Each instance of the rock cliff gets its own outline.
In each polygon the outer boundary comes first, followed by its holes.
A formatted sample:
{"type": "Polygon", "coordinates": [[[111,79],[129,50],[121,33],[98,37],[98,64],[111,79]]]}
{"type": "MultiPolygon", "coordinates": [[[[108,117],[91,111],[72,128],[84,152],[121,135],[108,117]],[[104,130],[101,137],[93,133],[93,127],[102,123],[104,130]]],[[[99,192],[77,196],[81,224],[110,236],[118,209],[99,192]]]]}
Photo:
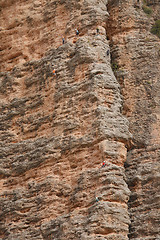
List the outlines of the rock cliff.
{"type": "Polygon", "coordinates": [[[130,219],[131,221],[129,239],[160,239],[159,225],[160,223],[159,207],[160,197],[159,199],[160,159],[160,97],[159,93],[160,85],[160,74],[158,70],[160,67],[160,39],[151,33],[151,28],[160,15],[160,1],[134,1],[122,1],[117,4],[116,1],[110,1],[109,7],[110,17],[107,26],[111,26],[108,32],[110,40],[110,44],[112,51],[112,62],[115,74],[121,86],[121,92],[123,96],[123,109],[122,113],[126,116],[129,121],[129,129],[133,136],[127,147],[128,149],[127,160],[125,164],[127,181],[129,187],[131,191],[129,206],[130,219]],[[152,11],[150,15],[146,14],[145,9],[149,8],[152,11]]]}
{"type": "Polygon", "coordinates": [[[1,10],[1,61],[0,96],[0,196],[0,238],[4,240],[42,239],[67,240],[83,240],[104,239],[111,240],[144,239],[142,240],[160,239],[158,210],[159,206],[159,167],[160,123],[159,92],[160,42],[158,37],[150,33],[150,29],[159,17],[160,9],[159,1],[133,1],[125,0],[121,1],[93,0],[48,0],[22,1],[2,0],[0,4],[1,10]],[[153,13],[149,15],[144,12],[144,7],[151,9],[153,13]],[[80,30],[77,36],[75,29],[80,30]],[[103,160],[106,165],[102,167],[103,160]]]}

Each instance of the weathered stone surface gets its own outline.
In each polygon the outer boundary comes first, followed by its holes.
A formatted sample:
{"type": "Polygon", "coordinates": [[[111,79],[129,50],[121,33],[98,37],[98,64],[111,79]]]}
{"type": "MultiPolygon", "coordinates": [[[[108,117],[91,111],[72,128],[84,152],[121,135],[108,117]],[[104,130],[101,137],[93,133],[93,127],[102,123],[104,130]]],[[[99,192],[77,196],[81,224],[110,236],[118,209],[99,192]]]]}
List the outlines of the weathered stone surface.
{"type": "Polygon", "coordinates": [[[121,113],[122,101],[120,91],[120,86],[113,73],[110,64],[110,56],[105,55],[109,47],[104,26],[108,17],[106,5],[108,1],[77,1],[46,1],[42,3],[38,1],[1,2],[2,9],[2,31],[3,37],[2,48],[2,69],[0,85],[1,112],[0,119],[1,135],[0,156],[1,196],[0,200],[1,208],[1,217],[0,238],[5,239],[55,239],[59,240],[74,239],[116,239],[127,240],[128,228],[130,222],[127,207],[130,192],[126,183],[123,165],[126,159],[127,150],[125,146],[131,135],[128,129],[128,121],[121,113]],[[100,168],[103,160],[107,163],[106,168],[100,168]],[[79,36],[75,36],[75,28],[78,28],[80,32],[79,36]],[[62,38],[63,34],[67,41],[62,46],[62,38]],[[53,67],[56,71],[56,76],[52,74],[53,67]],[[98,26],[101,33],[95,33],[98,26]],[[12,17],[7,21],[8,14],[12,17]],[[16,8],[17,14],[13,15],[16,8]],[[96,197],[100,199],[96,203],[96,197]]]}
{"type": "Polygon", "coordinates": [[[160,140],[159,87],[159,39],[150,33],[150,28],[158,17],[160,10],[159,1],[146,1],[147,6],[152,7],[152,14],[149,18],[142,9],[143,1],[84,0],[20,1],[3,0],[0,4],[1,10],[1,62],[0,89],[0,221],[0,238],[4,240],[42,239],[67,240],[91,240],[95,239],[119,240],[136,239],[151,240],[160,238],[158,209],[159,205],[159,172],[159,146],[160,140]],[[101,168],[103,160],[107,161],[105,167],[101,168]],[[80,33],[77,37],[74,29],[78,29],[80,33]],[[63,35],[65,39],[65,44],[61,44],[63,35]],[[97,35],[97,26],[100,31],[97,35]],[[52,74],[55,68],[56,75],[52,74]]]}
{"type": "Polygon", "coordinates": [[[159,239],[160,235],[159,230],[159,226],[160,222],[159,217],[159,210],[160,194],[159,196],[160,189],[159,185],[160,177],[160,164],[158,160],[160,159],[160,153],[159,146],[154,148],[148,147],[144,150],[145,149],[134,150],[130,151],[128,155],[127,165],[126,165],[128,181],[127,181],[132,193],[131,194],[129,204],[131,219],[132,224],[131,225],[131,229],[130,239],[139,239],[139,236],[144,236],[144,239],[159,239]]]}
{"type": "Polygon", "coordinates": [[[116,76],[121,86],[121,92],[124,100],[122,113],[126,115],[129,121],[130,128],[133,138],[128,144],[128,154],[126,164],[125,162],[127,182],[131,192],[129,203],[128,203],[131,221],[129,239],[139,240],[140,239],[146,240],[150,239],[160,239],[159,221],[160,217],[159,210],[159,171],[160,167],[159,163],[160,155],[160,99],[159,91],[160,87],[160,74],[158,70],[160,67],[160,57],[159,53],[160,43],[159,38],[150,33],[151,26],[154,24],[154,20],[159,19],[160,9],[159,1],[146,1],[146,4],[152,9],[152,13],[149,17],[143,10],[144,1],[129,1],[109,1],[109,7],[110,19],[107,25],[107,33],[110,40],[112,55],[112,64],[116,76]]]}

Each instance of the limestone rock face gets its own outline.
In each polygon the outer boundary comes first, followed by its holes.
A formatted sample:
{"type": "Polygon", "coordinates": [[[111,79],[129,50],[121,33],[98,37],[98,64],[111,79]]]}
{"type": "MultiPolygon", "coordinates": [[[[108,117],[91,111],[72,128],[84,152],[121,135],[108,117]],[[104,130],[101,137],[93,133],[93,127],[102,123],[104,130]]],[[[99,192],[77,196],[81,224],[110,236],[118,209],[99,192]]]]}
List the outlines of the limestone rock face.
{"type": "Polygon", "coordinates": [[[59,240],[74,239],[127,239],[128,227],[130,222],[127,207],[130,192],[126,183],[123,166],[127,151],[125,145],[131,135],[128,129],[128,121],[121,113],[122,102],[119,85],[111,69],[110,56],[105,55],[109,47],[104,26],[108,16],[106,5],[108,1],[91,1],[44,1],[2,2],[2,47],[8,49],[2,51],[2,69],[0,86],[1,112],[1,143],[0,147],[1,157],[0,169],[1,177],[1,220],[0,235],[2,239],[55,239],[59,240]],[[76,27],[79,31],[79,36],[74,35],[76,27]],[[101,168],[103,160],[106,160],[106,166],[101,168]],[[65,36],[65,44],[62,44],[62,36],[65,36]],[[10,16],[10,23],[5,19],[10,16]],[[99,26],[100,34],[96,33],[99,26]]]}
{"type": "Polygon", "coordinates": [[[139,240],[140,239],[146,240],[151,239],[160,239],[160,232],[159,227],[160,221],[159,206],[159,191],[160,149],[160,71],[160,55],[159,51],[160,47],[160,41],[158,37],[150,33],[151,28],[155,20],[159,19],[160,13],[160,6],[159,1],[146,1],[148,7],[153,11],[149,17],[144,11],[144,2],[142,1],[127,1],[122,1],[116,4],[116,1],[110,1],[108,7],[110,15],[110,19],[107,25],[109,29],[107,33],[109,35],[112,54],[112,63],[116,77],[121,86],[121,92],[123,96],[123,109],[122,113],[128,117],[130,129],[133,137],[128,144],[128,148],[127,161],[125,162],[127,182],[131,192],[129,203],[128,203],[131,221],[129,239],[139,240]]]}
{"type": "Polygon", "coordinates": [[[94,240],[159,239],[160,235],[158,227],[158,186],[159,133],[159,74],[157,70],[159,66],[159,39],[149,32],[151,26],[157,18],[159,11],[159,3],[155,1],[149,4],[153,7],[153,15],[149,18],[143,13],[142,2],[138,3],[134,1],[80,0],[50,0],[20,1],[2,0],[0,4],[1,10],[1,62],[0,89],[0,221],[0,238],[4,240],[42,239],[49,240],[94,240]],[[79,29],[79,35],[76,35],[75,29],[79,29]],[[103,160],[106,165],[102,167],[103,160]],[[63,45],[62,38],[65,40],[63,45]]]}

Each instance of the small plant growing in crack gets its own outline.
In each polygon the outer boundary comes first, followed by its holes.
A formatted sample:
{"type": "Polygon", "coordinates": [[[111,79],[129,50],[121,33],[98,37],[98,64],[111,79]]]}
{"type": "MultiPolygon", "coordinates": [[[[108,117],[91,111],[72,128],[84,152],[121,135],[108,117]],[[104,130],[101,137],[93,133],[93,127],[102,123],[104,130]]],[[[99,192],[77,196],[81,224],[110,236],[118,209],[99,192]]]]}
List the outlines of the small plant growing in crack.
{"type": "Polygon", "coordinates": [[[114,73],[119,70],[119,66],[116,62],[112,62],[111,65],[112,69],[114,73]]]}

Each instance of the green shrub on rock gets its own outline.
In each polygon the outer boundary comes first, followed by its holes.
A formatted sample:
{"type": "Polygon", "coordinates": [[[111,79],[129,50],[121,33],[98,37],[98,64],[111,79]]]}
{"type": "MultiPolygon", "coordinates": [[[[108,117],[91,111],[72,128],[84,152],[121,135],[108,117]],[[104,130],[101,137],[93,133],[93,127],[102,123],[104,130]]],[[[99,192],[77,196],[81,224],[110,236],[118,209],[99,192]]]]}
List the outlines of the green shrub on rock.
{"type": "Polygon", "coordinates": [[[153,10],[145,5],[143,5],[142,8],[145,13],[149,15],[151,15],[152,11],[153,10]]]}
{"type": "Polygon", "coordinates": [[[160,39],[160,20],[157,20],[154,25],[153,25],[151,29],[151,33],[157,35],[160,39]]]}

